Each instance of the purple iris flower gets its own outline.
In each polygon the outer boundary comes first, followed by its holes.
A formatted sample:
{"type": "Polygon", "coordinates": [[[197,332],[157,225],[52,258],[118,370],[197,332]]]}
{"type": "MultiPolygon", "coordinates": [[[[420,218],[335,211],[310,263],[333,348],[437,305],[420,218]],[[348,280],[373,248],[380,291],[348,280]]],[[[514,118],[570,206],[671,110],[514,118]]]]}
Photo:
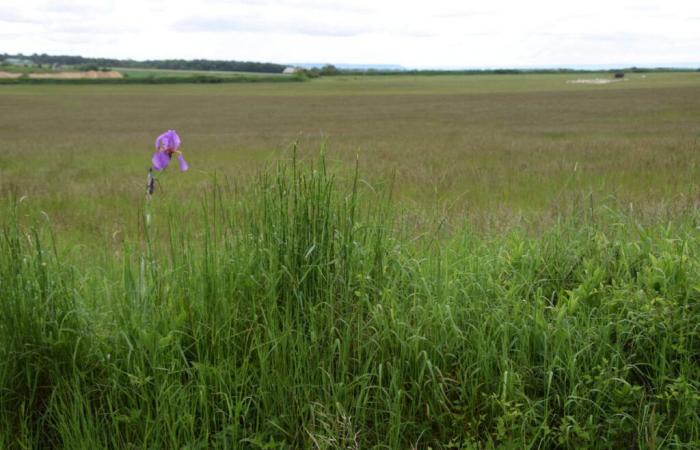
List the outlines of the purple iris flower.
{"type": "Polygon", "coordinates": [[[155,170],[160,171],[167,167],[173,155],[176,154],[179,162],[180,171],[187,171],[189,167],[182,154],[178,149],[181,144],[181,140],[175,130],[169,130],[157,137],[155,142],[156,152],[152,158],[152,165],[155,170]]]}

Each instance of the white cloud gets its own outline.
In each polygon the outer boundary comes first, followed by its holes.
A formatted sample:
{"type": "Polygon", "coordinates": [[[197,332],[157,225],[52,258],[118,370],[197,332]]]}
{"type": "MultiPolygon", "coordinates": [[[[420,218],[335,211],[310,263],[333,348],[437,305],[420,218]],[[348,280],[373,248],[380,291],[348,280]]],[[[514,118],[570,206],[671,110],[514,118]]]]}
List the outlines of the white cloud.
{"type": "Polygon", "coordinates": [[[547,0],[520,2],[513,0],[495,0],[470,4],[456,0],[413,1],[409,0],[240,0],[236,1],[218,0],[111,0],[96,2],[64,0],[0,0],[0,26],[3,52],[40,52],[126,58],[197,58],[253,60],[282,62],[389,63],[415,67],[559,66],[593,64],[667,64],[687,62],[700,63],[700,2],[687,0],[646,1],[642,0],[590,0],[576,3],[547,0]]]}

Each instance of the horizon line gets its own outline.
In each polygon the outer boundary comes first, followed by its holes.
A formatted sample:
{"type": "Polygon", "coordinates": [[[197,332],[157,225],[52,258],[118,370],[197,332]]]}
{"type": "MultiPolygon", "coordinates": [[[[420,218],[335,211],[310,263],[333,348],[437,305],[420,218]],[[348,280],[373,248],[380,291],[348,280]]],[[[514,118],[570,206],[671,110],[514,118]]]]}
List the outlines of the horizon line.
{"type": "Polygon", "coordinates": [[[1,53],[10,57],[20,56],[29,58],[33,56],[68,57],[78,57],[86,59],[109,59],[139,62],[176,60],[185,61],[214,61],[243,62],[286,66],[311,68],[332,65],[339,68],[358,69],[384,68],[385,70],[404,71],[466,71],[521,70],[606,70],[639,68],[640,69],[688,69],[695,68],[700,69],[700,62],[648,63],[611,63],[570,64],[496,65],[450,65],[424,66],[406,65],[388,62],[384,63],[356,63],[334,62],[280,62],[257,60],[235,59],[185,58],[147,58],[143,59],[111,57],[107,56],[91,56],[41,53],[37,52],[27,53],[1,53]]]}

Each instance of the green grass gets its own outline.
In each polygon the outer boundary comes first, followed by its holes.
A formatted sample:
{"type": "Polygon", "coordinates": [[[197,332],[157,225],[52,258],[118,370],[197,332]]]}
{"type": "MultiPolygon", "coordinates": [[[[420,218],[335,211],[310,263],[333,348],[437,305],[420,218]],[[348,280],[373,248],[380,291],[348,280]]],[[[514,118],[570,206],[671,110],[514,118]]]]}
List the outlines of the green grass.
{"type": "Polygon", "coordinates": [[[340,77],[285,84],[128,86],[0,86],[0,356],[0,448],[696,448],[700,443],[700,304],[700,214],[698,207],[699,79],[685,74],[658,74],[604,86],[566,84],[569,75],[340,77]],[[153,200],[144,200],[145,178],[156,134],[170,128],[178,129],[191,170],[183,175],[172,168],[161,174],[153,200]]]}
{"type": "Polygon", "coordinates": [[[0,71],[4,72],[15,73],[27,74],[34,73],[50,73],[54,70],[48,65],[43,67],[33,66],[21,66],[5,64],[0,64],[0,71]]]}
{"type": "MultiPolygon", "coordinates": [[[[294,82],[305,81],[303,77],[272,73],[218,71],[173,70],[163,69],[113,68],[124,76],[123,78],[71,79],[44,78],[40,79],[23,76],[19,78],[0,78],[0,86],[15,85],[76,85],[80,86],[93,85],[133,85],[144,84],[148,85],[157,84],[210,84],[233,83],[261,83],[294,82]]],[[[28,76],[34,73],[53,72],[52,68],[44,68],[12,66],[3,66],[10,72],[21,73],[28,76]]],[[[68,66],[66,70],[71,71],[68,66]]]]}
{"type": "Polygon", "coordinates": [[[517,232],[481,238],[466,229],[448,236],[414,235],[398,227],[391,199],[366,187],[357,176],[349,187],[340,189],[322,162],[313,168],[291,162],[261,173],[243,190],[212,184],[203,195],[201,208],[171,206],[165,210],[146,203],[140,238],[126,241],[117,255],[109,251],[90,265],[75,265],[74,255],[53,243],[47,225],[18,226],[24,215],[38,216],[17,203],[0,233],[0,360],[0,446],[12,448],[471,448],[478,446],[560,448],[691,448],[700,444],[699,411],[700,236],[697,211],[689,211],[669,224],[644,226],[604,208],[564,218],[534,239],[517,232]]]}
{"type": "Polygon", "coordinates": [[[329,77],[303,83],[219,85],[109,86],[0,86],[0,191],[16,191],[35,207],[46,212],[58,229],[74,233],[77,240],[133,231],[133,206],[140,198],[155,136],[172,127],[182,135],[185,153],[194,170],[168,186],[167,196],[189,200],[188,193],[205,183],[214,173],[244,185],[264,163],[279,158],[294,141],[311,152],[325,142],[335,171],[345,173],[359,155],[363,178],[372,185],[381,185],[393,176],[397,201],[420,213],[450,217],[449,225],[459,225],[465,218],[479,230],[503,230],[513,226],[546,224],[569,206],[574,198],[592,196],[594,203],[615,202],[642,215],[663,214],[698,200],[700,119],[700,74],[653,74],[612,85],[568,85],[565,80],[582,75],[544,75],[329,77]]]}
{"type": "Polygon", "coordinates": [[[282,77],[282,74],[251,72],[219,71],[187,70],[161,69],[149,69],[127,68],[114,67],[109,69],[122,73],[125,77],[132,78],[155,77],[163,76],[170,77],[190,77],[194,75],[207,76],[213,76],[225,78],[243,76],[254,76],[265,77],[278,75],[282,77]]]}

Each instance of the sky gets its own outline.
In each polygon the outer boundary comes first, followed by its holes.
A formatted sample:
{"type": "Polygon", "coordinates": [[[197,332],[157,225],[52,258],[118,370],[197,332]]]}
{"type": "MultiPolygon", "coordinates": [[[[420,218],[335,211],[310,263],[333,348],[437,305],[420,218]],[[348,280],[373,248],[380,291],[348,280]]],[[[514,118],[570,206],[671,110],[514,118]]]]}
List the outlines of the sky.
{"type": "Polygon", "coordinates": [[[458,1],[444,0],[203,0],[195,1],[172,0],[0,0],[0,53],[41,53],[136,59],[199,58],[294,63],[394,64],[410,68],[573,67],[616,65],[623,66],[700,65],[700,0],[521,0],[458,1]]]}

